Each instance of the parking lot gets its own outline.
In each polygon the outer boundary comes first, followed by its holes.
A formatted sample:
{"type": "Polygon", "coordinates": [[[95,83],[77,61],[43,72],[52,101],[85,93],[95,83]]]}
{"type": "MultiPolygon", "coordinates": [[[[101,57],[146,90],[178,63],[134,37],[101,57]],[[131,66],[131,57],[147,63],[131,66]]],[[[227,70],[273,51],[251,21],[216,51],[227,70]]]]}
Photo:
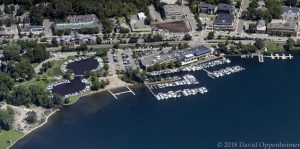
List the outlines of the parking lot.
{"type": "Polygon", "coordinates": [[[120,71],[125,70],[131,68],[137,68],[137,65],[138,63],[134,61],[133,57],[132,59],[132,53],[131,49],[110,49],[107,56],[108,60],[110,64],[110,69],[112,74],[116,74],[117,71],[120,71]]]}

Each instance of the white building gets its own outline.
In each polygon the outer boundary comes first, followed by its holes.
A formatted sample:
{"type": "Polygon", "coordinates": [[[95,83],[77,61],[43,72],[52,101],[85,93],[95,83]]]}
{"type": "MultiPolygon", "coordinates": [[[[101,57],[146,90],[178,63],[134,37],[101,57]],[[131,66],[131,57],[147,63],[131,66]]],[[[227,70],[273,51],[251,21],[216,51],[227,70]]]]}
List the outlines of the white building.
{"type": "Polygon", "coordinates": [[[145,20],[147,18],[144,12],[140,12],[139,14],[138,12],[138,19],[141,20],[145,20]]]}

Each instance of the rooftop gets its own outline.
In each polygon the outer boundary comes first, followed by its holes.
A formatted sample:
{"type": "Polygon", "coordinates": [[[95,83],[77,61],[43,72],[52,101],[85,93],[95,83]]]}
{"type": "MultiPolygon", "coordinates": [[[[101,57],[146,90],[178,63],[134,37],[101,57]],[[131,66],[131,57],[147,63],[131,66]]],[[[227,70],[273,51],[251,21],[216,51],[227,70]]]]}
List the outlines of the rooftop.
{"type": "Polygon", "coordinates": [[[219,14],[216,18],[214,22],[214,24],[221,25],[230,25],[232,24],[234,20],[234,16],[231,14],[219,14]]]}
{"type": "Polygon", "coordinates": [[[184,60],[182,59],[186,58],[194,56],[198,56],[208,53],[209,53],[213,51],[209,48],[205,46],[202,45],[194,48],[189,48],[184,50],[176,57],[178,61],[179,60],[184,60]]]}
{"type": "Polygon", "coordinates": [[[96,15],[92,14],[87,14],[89,15],[76,15],[70,16],[67,18],[67,22],[70,23],[85,23],[90,22],[97,21],[97,19],[96,15]]]}
{"type": "Polygon", "coordinates": [[[299,13],[297,12],[299,12],[299,8],[295,7],[282,6],[282,8],[281,9],[283,14],[299,13]]]}
{"type": "Polygon", "coordinates": [[[163,6],[165,13],[180,13],[181,11],[181,7],[179,5],[173,4],[175,5],[171,4],[173,5],[165,5],[163,6]]]}
{"type": "Polygon", "coordinates": [[[279,29],[283,29],[287,30],[285,29],[295,30],[297,29],[297,25],[296,21],[290,20],[285,21],[283,20],[275,20],[273,19],[271,23],[268,23],[267,28],[274,28],[279,29]]]}

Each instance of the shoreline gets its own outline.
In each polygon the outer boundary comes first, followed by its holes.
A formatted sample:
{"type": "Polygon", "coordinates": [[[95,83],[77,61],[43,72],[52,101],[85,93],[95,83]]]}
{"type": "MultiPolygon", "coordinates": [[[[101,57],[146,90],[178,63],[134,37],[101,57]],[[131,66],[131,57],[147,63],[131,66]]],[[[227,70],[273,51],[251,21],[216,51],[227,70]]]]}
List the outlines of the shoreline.
{"type": "Polygon", "coordinates": [[[48,119],[58,111],[61,109],[57,109],[53,111],[48,115],[47,116],[45,120],[42,124],[38,125],[32,129],[25,133],[24,134],[24,135],[19,138],[15,141],[9,146],[6,148],[9,149],[19,141],[21,140],[34,131],[43,126],[48,122],[48,119]]]}
{"type": "MultiPolygon", "coordinates": [[[[50,113],[45,119],[45,120],[42,124],[38,125],[32,129],[27,132],[15,141],[9,146],[6,148],[9,149],[13,146],[19,141],[23,139],[28,135],[32,133],[34,131],[38,129],[43,126],[48,122],[49,118],[57,112],[61,110],[60,109],[56,109],[50,113]]],[[[115,89],[122,88],[121,86],[117,87],[109,87],[102,89],[101,89],[97,91],[92,91],[82,95],[80,95],[76,101],[72,103],[68,104],[64,104],[63,106],[70,106],[77,103],[80,99],[81,98],[83,97],[92,95],[107,91],[111,89],[115,89]]],[[[125,83],[130,87],[136,87],[143,86],[143,84],[131,84],[125,83]]]]}

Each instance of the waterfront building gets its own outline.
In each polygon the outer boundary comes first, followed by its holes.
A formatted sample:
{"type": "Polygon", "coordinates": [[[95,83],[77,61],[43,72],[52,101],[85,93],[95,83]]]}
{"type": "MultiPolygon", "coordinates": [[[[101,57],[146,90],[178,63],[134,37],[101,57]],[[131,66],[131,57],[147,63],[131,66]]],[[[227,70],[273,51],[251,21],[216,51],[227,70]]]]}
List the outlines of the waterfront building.
{"type": "Polygon", "coordinates": [[[197,61],[201,59],[206,58],[211,55],[212,55],[214,50],[205,46],[199,46],[194,48],[188,49],[179,54],[176,58],[178,60],[182,62],[182,65],[189,64],[197,61]]]}

